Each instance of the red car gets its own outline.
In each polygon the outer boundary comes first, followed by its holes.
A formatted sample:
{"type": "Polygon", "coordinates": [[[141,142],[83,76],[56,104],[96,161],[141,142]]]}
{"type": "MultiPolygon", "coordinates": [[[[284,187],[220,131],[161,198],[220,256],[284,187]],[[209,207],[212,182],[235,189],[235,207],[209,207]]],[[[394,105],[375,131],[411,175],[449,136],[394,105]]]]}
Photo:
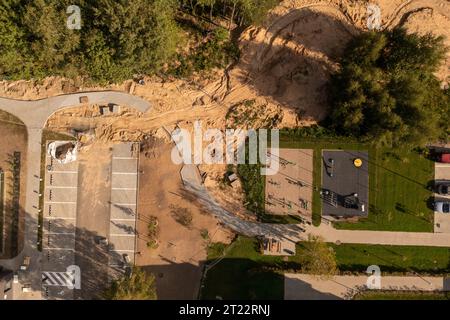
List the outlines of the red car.
{"type": "Polygon", "coordinates": [[[439,155],[438,160],[439,162],[444,163],[450,163],[450,153],[443,153],[439,155]]]}

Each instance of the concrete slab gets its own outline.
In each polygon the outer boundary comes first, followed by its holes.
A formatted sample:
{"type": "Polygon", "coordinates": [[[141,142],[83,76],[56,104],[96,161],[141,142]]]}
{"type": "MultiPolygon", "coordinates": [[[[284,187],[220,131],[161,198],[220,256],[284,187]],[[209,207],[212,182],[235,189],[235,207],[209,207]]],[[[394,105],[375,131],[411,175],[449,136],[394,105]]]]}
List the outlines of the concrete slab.
{"type": "Polygon", "coordinates": [[[114,244],[110,250],[119,252],[123,249],[124,253],[129,253],[129,255],[134,255],[135,245],[135,237],[129,236],[110,236],[110,243],[114,244]]]}
{"type": "Polygon", "coordinates": [[[46,235],[43,239],[45,247],[51,249],[74,249],[75,247],[75,235],[46,235]]]}
{"type": "Polygon", "coordinates": [[[77,174],[68,174],[54,173],[50,173],[47,175],[46,182],[46,187],[50,187],[54,188],[61,187],[72,187],[76,188],[77,186],[77,181],[78,177],[77,174]]]}
{"type": "Polygon", "coordinates": [[[54,202],[57,203],[72,202],[76,202],[77,200],[77,196],[78,190],[76,189],[62,189],[46,188],[44,195],[45,202],[50,203],[54,202]]]}
{"type": "Polygon", "coordinates": [[[52,219],[44,219],[43,227],[44,235],[50,233],[54,233],[58,234],[65,233],[74,233],[75,231],[75,222],[74,220],[52,219]]]}
{"type": "Polygon", "coordinates": [[[137,177],[136,175],[132,176],[122,175],[113,175],[111,182],[112,188],[115,189],[136,189],[137,187],[137,177]]]}
{"type": "Polygon", "coordinates": [[[113,158],[112,168],[113,176],[116,175],[120,175],[124,173],[128,173],[132,176],[136,176],[137,172],[137,160],[118,160],[113,158]]]}
{"type": "Polygon", "coordinates": [[[58,272],[62,272],[66,271],[67,267],[75,264],[75,257],[73,251],[69,250],[70,251],[60,250],[43,250],[43,270],[50,270],[58,272]]]}
{"type": "Polygon", "coordinates": [[[63,218],[76,218],[76,207],[77,207],[75,203],[68,204],[56,203],[46,203],[45,202],[43,214],[44,212],[44,217],[49,217],[54,218],[52,217],[63,218]]]}
{"type": "Polygon", "coordinates": [[[136,206],[129,205],[125,206],[121,205],[113,204],[111,206],[111,218],[112,220],[117,219],[135,219],[136,217],[136,206]]]}
{"type": "Polygon", "coordinates": [[[450,180],[450,164],[444,164],[436,163],[435,166],[435,179],[445,179],[450,180]]]}
{"type": "Polygon", "coordinates": [[[126,204],[136,204],[137,194],[136,190],[111,190],[111,203],[113,204],[117,204],[121,205],[126,204]]]}
{"type": "Polygon", "coordinates": [[[134,221],[114,221],[114,220],[110,222],[110,235],[135,235],[136,232],[135,228],[136,222],[134,221]]]}
{"type": "Polygon", "coordinates": [[[437,233],[450,233],[450,214],[439,213],[435,212],[434,215],[434,232],[437,233]]]}

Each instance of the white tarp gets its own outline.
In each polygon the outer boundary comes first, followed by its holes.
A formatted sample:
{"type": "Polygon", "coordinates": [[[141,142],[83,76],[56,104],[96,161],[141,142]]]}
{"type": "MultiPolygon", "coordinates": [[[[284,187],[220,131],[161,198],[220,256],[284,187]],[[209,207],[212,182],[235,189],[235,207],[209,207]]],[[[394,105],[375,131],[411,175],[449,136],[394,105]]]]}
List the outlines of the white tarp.
{"type": "Polygon", "coordinates": [[[78,143],[74,142],[62,141],[56,141],[49,144],[48,149],[48,154],[60,164],[65,164],[76,161],[77,159],[78,147],[78,143]]]}

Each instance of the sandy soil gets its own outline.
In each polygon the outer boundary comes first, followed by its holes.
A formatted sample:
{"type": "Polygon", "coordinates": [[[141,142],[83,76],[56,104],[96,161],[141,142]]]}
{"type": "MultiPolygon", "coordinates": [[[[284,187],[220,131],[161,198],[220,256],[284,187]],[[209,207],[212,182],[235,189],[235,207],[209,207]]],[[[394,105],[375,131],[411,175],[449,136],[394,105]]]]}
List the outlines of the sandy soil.
{"type": "Polygon", "coordinates": [[[0,111],[0,116],[6,121],[0,121],[0,134],[3,142],[0,149],[0,167],[4,172],[4,184],[3,197],[4,215],[0,213],[0,218],[4,217],[4,238],[3,247],[0,251],[0,258],[10,258],[13,248],[19,253],[23,245],[23,237],[24,219],[25,212],[24,211],[26,179],[26,164],[27,136],[26,128],[23,125],[17,124],[15,119],[7,119],[0,111]],[[18,223],[18,239],[12,235],[12,229],[14,218],[11,211],[12,201],[13,175],[10,162],[15,151],[21,153],[20,162],[21,160],[20,177],[20,196],[19,201],[20,209],[18,223]],[[4,254],[1,253],[4,247],[4,254]]]}
{"type": "Polygon", "coordinates": [[[277,174],[266,179],[266,211],[272,214],[279,215],[301,215],[311,222],[312,216],[313,171],[313,150],[309,149],[280,149],[280,169],[277,174]]]}
{"type": "Polygon", "coordinates": [[[148,148],[144,148],[140,158],[140,171],[144,173],[140,177],[138,212],[139,216],[138,227],[139,234],[137,264],[154,273],[157,278],[158,299],[196,299],[198,292],[202,271],[202,264],[206,259],[206,247],[209,241],[229,243],[233,235],[219,226],[217,220],[204,212],[183,195],[180,173],[181,167],[173,164],[170,158],[172,145],[159,140],[151,142],[148,148]],[[160,231],[158,238],[158,248],[152,249],[147,247],[147,229],[150,216],[156,217],[160,231]],[[190,226],[186,227],[175,221],[172,212],[173,208],[180,208],[187,209],[192,215],[192,222],[190,226]],[[208,230],[208,238],[201,236],[202,230],[208,230]]]}

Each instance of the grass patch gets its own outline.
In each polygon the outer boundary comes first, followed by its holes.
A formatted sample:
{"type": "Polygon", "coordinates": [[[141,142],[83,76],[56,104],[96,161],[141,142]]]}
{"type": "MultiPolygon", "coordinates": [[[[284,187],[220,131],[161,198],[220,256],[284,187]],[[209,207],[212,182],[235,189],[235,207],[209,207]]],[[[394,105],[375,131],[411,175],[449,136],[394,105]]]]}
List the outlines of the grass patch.
{"type": "MultiPolygon", "coordinates": [[[[434,274],[443,274],[450,273],[450,248],[440,247],[410,246],[369,245],[357,244],[340,244],[342,245],[329,244],[335,250],[338,268],[342,271],[365,272],[368,266],[373,265],[378,265],[382,272],[392,273],[393,272],[412,272],[434,274]]],[[[301,251],[301,244],[296,248],[301,251]]]]}
{"type": "Polygon", "coordinates": [[[450,300],[450,294],[446,292],[428,292],[406,291],[365,291],[357,294],[354,298],[354,300],[450,300]]]}
{"type": "MultiPolygon", "coordinates": [[[[66,141],[74,141],[75,138],[67,134],[60,133],[47,130],[43,130],[42,134],[41,151],[41,156],[40,177],[43,179],[40,181],[39,192],[40,194],[44,194],[45,186],[45,171],[46,149],[48,141],[53,141],[57,140],[66,141]]],[[[38,250],[42,251],[43,226],[44,198],[43,196],[39,198],[39,207],[40,211],[38,219],[39,226],[38,233],[38,250]]]]}
{"type": "Polygon", "coordinates": [[[354,223],[341,222],[335,224],[336,228],[345,229],[353,229],[399,231],[422,232],[433,232],[433,226],[434,216],[433,212],[429,207],[429,201],[433,194],[427,187],[430,181],[434,180],[434,163],[419,152],[403,148],[394,150],[388,149],[378,149],[370,164],[372,171],[369,182],[369,216],[354,223]]]}
{"type": "Polygon", "coordinates": [[[208,251],[208,261],[212,262],[224,254],[226,254],[222,260],[207,271],[201,294],[201,299],[216,299],[217,296],[227,300],[234,299],[242,300],[251,299],[283,299],[284,295],[284,278],[283,274],[269,268],[273,266],[278,266],[282,264],[282,259],[278,257],[271,257],[260,254],[258,250],[259,245],[257,240],[244,237],[238,237],[232,245],[227,249],[226,245],[220,243],[211,245],[208,251]]]}

